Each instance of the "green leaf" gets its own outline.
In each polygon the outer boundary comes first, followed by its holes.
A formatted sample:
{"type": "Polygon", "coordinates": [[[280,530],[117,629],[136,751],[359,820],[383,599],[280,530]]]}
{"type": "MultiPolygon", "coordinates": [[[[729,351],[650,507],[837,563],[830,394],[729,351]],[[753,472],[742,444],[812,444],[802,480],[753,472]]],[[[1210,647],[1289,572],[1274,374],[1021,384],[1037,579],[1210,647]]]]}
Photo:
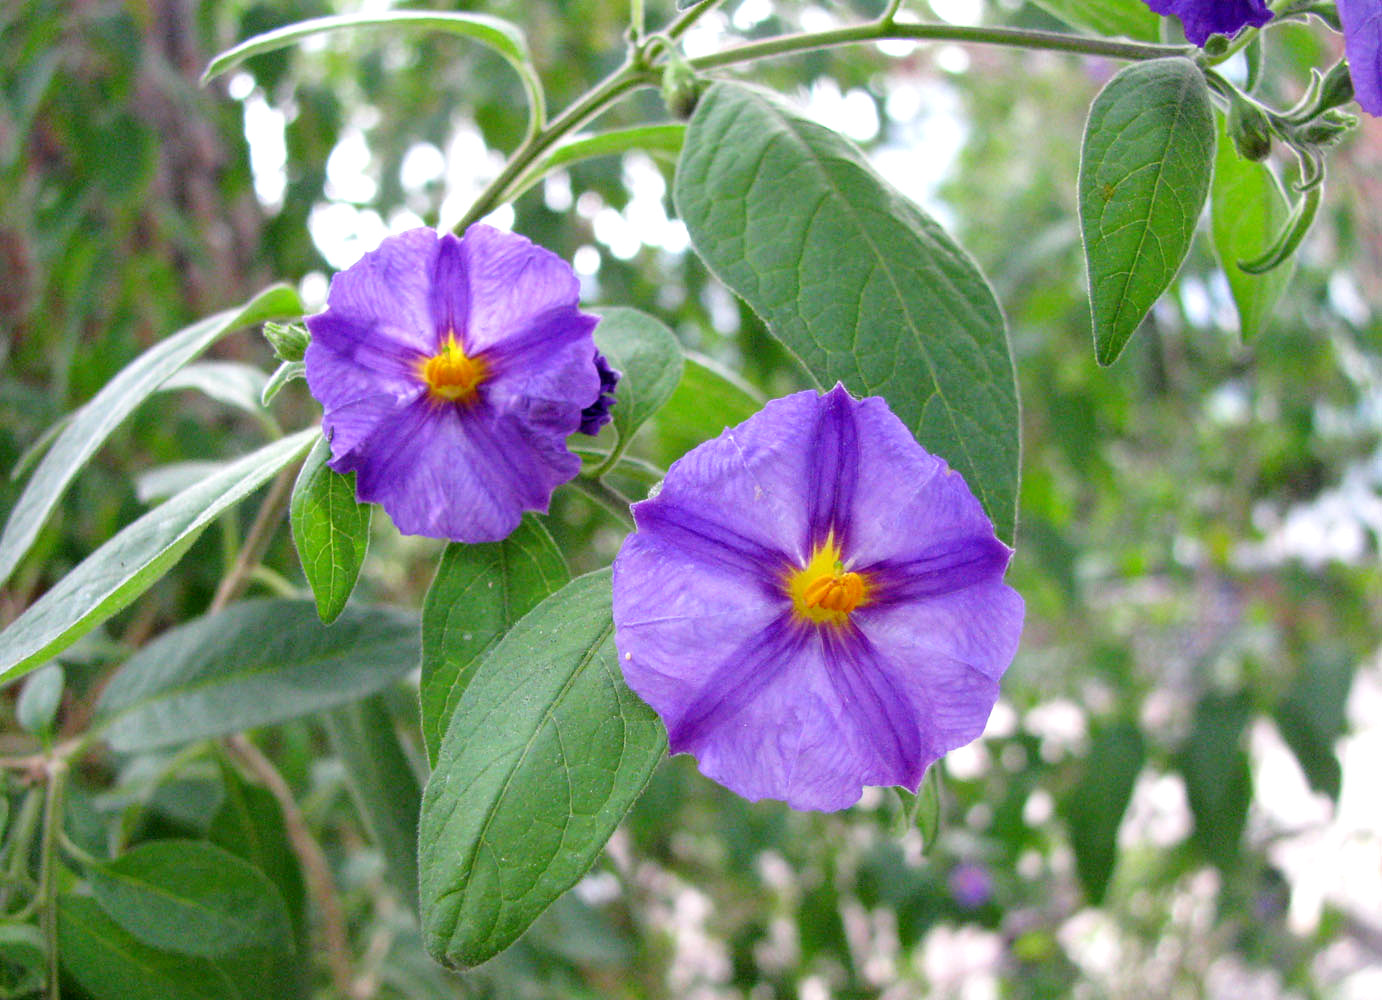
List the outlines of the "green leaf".
{"type": "Polygon", "coordinates": [[[1346,650],[1316,647],[1309,650],[1294,683],[1275,708],[1275,720],[1284,740],[1294,753],[1312,788],[1337,801],[1341,790],[1341,765],[1333,747],[1347,730],[1347,702],[1353,679],[1353,660],[1346,650]]]}
{"type": "Polygon", "coordinates": [[[422,658],[420,688],[422,730],[430,764],[434,765],[448,723],[480,659],[528,612],[567,583],[571,577],[559,549],[537,517],[527,514],[516,531],[501,542],[472,545],[452,543],[445,550],[424,602],[422,614],[422,658]]]}
{"type": "Polygon", "coordinates": [[[641,150],[674,158],[681,151],[687,126],[679,123],[638,126],[576,136],[558,145],[524,173],[505,193],[505,200],[514,201],[549,173],[572,163],[603,156],[615,155],[634,150],[641,150]]]}
{"type": "Polygon", "coordinates": [[[305,461],[294,486],[290,506],[292,536],[304,571],[315,598],[319,617],[325,624],[334,621],[344,608],[358,578],[368,545],[372,506],[355,501],[355,474],[344,475],[333,470],[326,464],[330,456],[330,444],[322,437],[316,443],[305,461]]]}
{"type": "Polygon", "coordinates": [[[262,872],[273,882],[286,906],[300,950],[306,949],[307,936],[305,883],[288,835],[282,811],[272,793],[264,787],[246,782],[233,767],[223,760],[222,769],[224,795],[206,833],[209,841],[239,857],[262,872]]]}
{"type": "Polygon", "coordinates": [[[58,900],[58,948],[62,968],[95,1000],[253,1000],[241,991],[235,979],[208,960],[165,952],[146,946],[106,915],[94,898],[63,893],[58,900]]]}
{"type": "Polygon", "coordinates": [[[928,854],[939,837],[941,814],[940,785],[940,767],[933,764],[927,771],[915,795],[901,786],[896,789],[902,808],[902,833],[916,827],[922,834],[922,854],[928,854]]]}
{"type": "Polygon", "coordinates": [[[165,840],[142,843],[111,862],[87,865],[87,875],[93,894],[104,911],[130,934],[148,946],[180,954],[213,958],[258,947],[292,950],[291,928],[286,907],[274,884],[261,871],[226,850],[201,841],[165,840]]]}
{"type": "Polygon", "coordinates": [[[0,678],[10,681],[57,654],[107,618],[124,608],[181,558],[205,526],[305,452],[320,432],[315,427],[272,443],[225,466],[220,472],[189,488],[127,526],[55,584],[0,634],[0,678]]]}
{"type": "Polygon", "coordinates": [[[675,200],[695,248],[711,270],[745,300],[798,357],[822,388],[840,381],[855,394],[881,394],[922,444],[958,470],[983,504],[1001,538],[1012,542],[1015,523],[1019,449],[1016,385],[1005,325],[992,291],[970,258],[934,221],[881,178],[852,143],[792,111],[767,93],[731,83],[716,83],[702,96],[690,124],[675,180],[675,200]]]}
{"type": "Polygon", "coordinates": [[[267,407],[284,387],[293,380],[305,378],[306,363],[300,361],[283,361],[265,383],[261,393],[260,401],[262,406],[267,407]]]}
{"type": "Polygon", "coordinates": [[[1179,755],[1179,766],[1185,781],[1188,800],[1194,820],[1192,842],[1203,856],[1221,868],[1229,868],[1237,858],[1252,792],[1249,760],[1242,747],[1244,729],[1248,720],[1250,708],[1247,696],[1242,692],[1231,695],[1212,693],[1205,695],[1196,706],[1190,734],[1179,755]]]}
{"type": "Polygon", "coordinates": [[[46,969],[47,948],[43,936],[33,924],[0,923],[0,999],[31,997],[42,991],[46,969]]]}
{"type": "Polygon", "coordinates": [[[1106,729],[1096,737],[1071,788],[1059,801],[1060,812],[1068,827],[1079,877],[1090,903],[1097,906],[1102,902],[1118,858],[1117,833],[1145,759],[1142,735],[1135,725],[1119,724],[1106,729]]]}
{"type": "Polygon", "coordinates": [[[16,720],[21,728],[32,734],[45,733],[50,729],[60,704],[64,686],[64,673],[60,664],[51,663],[30,674],[17,700],[15,708],[16,720]]]}
{"type": "Polygon", "coordinates": [[[261,395],[267,381],[266,373],[255,366],[236,361],[215,360],[191,363],[173,374],[161,386],[162,391],[193,389],[219,402],[255,415],[260,415],[262,411],[261,395]]]}
{"type": "Polygon", "coordinates": [[[134,484],[136,498],[141,504],[148,505],[165,500],[219,472],[228,463],[220,461],[186,461],[152,467],[135,475],[134,484]]]}
{"type": "Polygon", "coordinates": [[[97,707],[97,722],[113,749],[126,752],[147,750],[269,725],[341,705],[384,688],[416,665],[419,651],[416,616],[390,608],[351,606],[328,629],[318,621],[313,604],[305,600],[264,599],[238,603],[215,615],[199,619],[170,630],[132,656],[105,688],[97,707]]]}
{"type": "Polygon", "coordinates": [[[672,395],[656,416],[651,431],[657,443],[658,456],[665,466],[704,441],[714,438],[726,428],[741,423],[760,409],[766,400],[759,391],[732,371],[707,356],[691,353],[686,356],[682,378],[672,395]]]}
{"type": "Polygon", "coordinates": [[[1112,364],[1162,292],[1168,287],[1184,260],[1208,192],[1215,153],[1215,125],[1207,86],[1200,70],[1188,59],[1170,58],[1137,64],[1120,71],[1101,91],[1091,107],[1083,139],[1078,198],[1087,261],[1096,356],[1101,365],[1112,364]]]}
{"type": "Polygon", "coordinates": [[[600,309],[601,321],[595,332],[596,345],[613,367],[622,373],[616,388],[616,405],[611,409],[612,423],[617,432],[620,452],[630,442],[638,430],[672,395],[681,379],[684,363],[682,349],[673,332],[659,320],[638,310],[629,308],[600,309]]]}
{"type": "Polygon", "coordinates": [[[273,286],[239,307],[209,317],[184,329],[150,348],[107,383],[94,397],[74,413],[43,458],[9,516],[0,543],[0,584],[7,580],[32,543],[71,479],[121,422],[136,407],[172,375],[224,335],[236,329],[278,315],[300,315],[303,307],[295,291],[287,286],[273,286]]]}
{"type": "Polygon", "coordinates": [[[321,17],[281,27],[255,36],[215,56],[202,75],[203,84],[233,68],[253,56],[292,46],[309,37],[325,33],[377,28],[397,29],[412,28],[454,34],[482,44],[496,52],[512,65],[521,77],[531,108],[530,128],[540,127],[545,118],[545,98],[522,31],[511,22],[491,16],[465,13],[395,10],[377,14],[355,14],[321,17]]]}
{"type": "Polygon", "coordinates": [[[383,854],[392,883],[412,913],[418,910],[418,877],[417,860],[418,820],[421,804],[421,781],[396,733],[393,721],[381,697],[373,696],[327,713],[325,721],[332,748],[345,764],[348,787],[373,841],[383,854]]]}
{"type": "Polygon", "coordinates": [[[626,688],[621,675],[613,640],[610,571],[604,570],[578,578],[530,612],[481,662],[456,709],[424,795],[419,842],[424,943],[433,956],[453,967],[471,967],[490,958],[513,942],[543,910],[584,875],[666,751],[666,734],[653,712],[626,688]]]}
{"type": "Polygon", "coordinates": [[[1150,42],[1160,42],[1160,17],[1141,0],[1035,0],[1036,4],[1073,26],[1089,29],[1102,35],[1123,36],[1136,40],[1150,42]]]}
{"type": "Polygon", "coordinates": [[[1291,208],[1282,186],[1267,164],[1241,158],[1227,137],[1221,121],[1211,197],[1211,226],[1215,249],[1228,282],[1238,315],[1241,335],[1244,340],[1264,332],[1271,319],[1275,307],[1291,278],[1295,264],[1288,263],[1261,274],[1251,274],[1239,267],[1239,262],[1260,257],[1271,245],[1289,217],[1291,208]]]}

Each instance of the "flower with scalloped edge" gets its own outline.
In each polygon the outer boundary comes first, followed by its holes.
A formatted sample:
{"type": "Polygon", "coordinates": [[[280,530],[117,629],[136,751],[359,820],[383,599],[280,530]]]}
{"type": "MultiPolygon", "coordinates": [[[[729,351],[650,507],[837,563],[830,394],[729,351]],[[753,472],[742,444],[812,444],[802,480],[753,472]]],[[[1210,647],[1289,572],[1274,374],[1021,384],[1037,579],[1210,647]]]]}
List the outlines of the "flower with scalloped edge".
{"type": "Polygon", "coordinates": [[[1246,25],[1261,27],[1274,16],[1264,0],[1144,0],[1153,11],[1166,16],[1176,16],[1181,21],[1187,40],[1202,47],[1212,34],[1233,35],[1246,25]]]}
{"type": "Polygon", "coordinates": [[[612,420],[611,408],[616,404],[616,387],[622,375],[620,371],[612,368],[603,354],[597,351],[594,357],[594,363],[600,379],[600,392],[596,400],[583,410],[581,423],[579,429],[581,433],[591,436],[596,436],[602,428],[612,420]]]}
{"type": "Polygon", "coordinates": [[[331,446],[330,468],[355,474],[358,499],[382,504],[401,532],[474,543],[502,539],[516,529],[524,510],[547,511],[553,489],[577,475],[581,462],[564,444],[601,392],[592,332],[599,318],[578,311],[579,280],[565,261],[520,236],[475,224],[460,238],[422,227],[389,238],[331,281],[326,311],[305,320],[312,336],[305,358],[308,388],[324,408],[323,427],[331,446]]]}
{"type": "Polygon", "coordinates": [[[915,790],[929,764],[980,735],[998,694],[998,680],[1016,653],[1024,602],[1002,579],[1011,555],[961,476],[923,449],[879,397],[856,400],[839,384],[825,396],[809,390],[770,402],[752,418],[686,454],[670,468],[657,495],[632,507],[638,531],[627,538],[614,564],[614,616],[619,660],[627,683],[663,718],[671,752],[691,752],[703,773],[748,799],[777,798],[798,809],[837,810],[857,802],[864,785],[900,785],[915,790]]]}

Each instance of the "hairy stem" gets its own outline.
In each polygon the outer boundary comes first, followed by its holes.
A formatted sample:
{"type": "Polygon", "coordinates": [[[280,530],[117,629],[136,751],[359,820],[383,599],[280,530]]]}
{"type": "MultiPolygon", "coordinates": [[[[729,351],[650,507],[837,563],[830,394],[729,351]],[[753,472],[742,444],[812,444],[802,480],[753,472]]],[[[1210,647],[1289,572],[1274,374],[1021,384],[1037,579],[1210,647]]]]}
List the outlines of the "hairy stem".
{"type": "Polygon", "coordinates": [[[352,965],[345,920],[328,862],[314,837],[290,787],[272,762],[242,733],[226,740],[231,753],[270,790],[283,812],[285,825],[292,848],[302,867],[309,892],[321,917],[326,957],[336,994],[342,997],[354,996],[352,965]]]}
{"type": "Polygon", "coordinates": [[[234,564],[218,587],[208,611],[211,615],[222,610],[238,597],[252,577],[253,571],[262,559],[276,529],[287,509],[291,496],[291,487],[300,464],[295,462],[281,470],[274,480],[247,535],[234,564]]]}
{"type": "Polygon", "coordinates": [[[693,70],[706,70],[831,47],[885,40],[945,41],[959,43],[994,45],[1132,60],[1140,60],[1193,55],[1198,51],[1194,46],[1141,43],[1037,30],[943,24],[905,24],[882,20],[824,31],[785,35],[740,45],[688,60],[693,70]]]}

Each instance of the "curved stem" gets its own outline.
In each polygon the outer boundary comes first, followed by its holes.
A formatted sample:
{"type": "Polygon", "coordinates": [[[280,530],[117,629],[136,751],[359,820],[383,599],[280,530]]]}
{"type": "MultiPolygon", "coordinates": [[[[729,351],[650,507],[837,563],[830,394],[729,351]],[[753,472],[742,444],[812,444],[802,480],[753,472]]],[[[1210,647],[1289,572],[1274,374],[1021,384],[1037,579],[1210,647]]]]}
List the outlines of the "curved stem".
{"type": "Polygon", "coordinates": [[[630,528],[636,527],[630,510],[631,501],[616,490],[600,480],[584,476],[579,476],[569,483],[581,491],[630,528]]]}
{"type": "Polygon", "coordinates": [[[694,70],[706,70],[829,47],[887,40],[946,41],[960,43],[994,45],[1132,60],[1191,56],[1198,51],[1194,46],[1142,43],[1027,29],[939,24],[913,24],[877,21],[825,31],[786,35],[744,44],[688,60],[694,70]]]}
{"type": "Polygon", "coordinates": [[[693,4],[668,26],[664,33],[669,38],[674,40],[685,34],[703,15],[721,4],[724,0],[700,0],[700,2],[693,4]]]}
{"type": "Polygon", "coordinates": [[[291,487],[301,463],[295,461],[278,473],[247,535],[234,565],[219,585],[207,613],[212,614],[222,610],[240,594],[248,583],[255,568],[263,557],[274,532],[282,518],[291,498],[291,487]]]}

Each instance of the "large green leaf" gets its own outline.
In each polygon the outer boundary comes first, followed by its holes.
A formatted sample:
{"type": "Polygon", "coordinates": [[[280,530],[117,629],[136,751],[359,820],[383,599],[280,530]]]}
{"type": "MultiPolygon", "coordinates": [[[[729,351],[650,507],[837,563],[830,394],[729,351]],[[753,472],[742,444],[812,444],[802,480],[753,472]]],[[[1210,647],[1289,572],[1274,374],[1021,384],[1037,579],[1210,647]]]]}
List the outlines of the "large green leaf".
{"type": "Polygon", "coordinates": [[[62,967],[95,1000],[250,1000],[239,991],[233,979],[209,960],[164,952],[141,943],[110,918],[93,898],[66,894],[58,899],[58,947],[62,967]]]}
{"type": "Polygon", "coordinates": [[[702,96],[689,127],[676,176],[675,201],[696,250],[712,271],[749,303],[824,388],[840,381],[855,394],[880,394],[920,441],[962,474],[994,522],[999,536],[1011,542],[1015,526],[1019,449],[1015,378],[1004,321],[991,289],[970,258],[930,217],[884,181],[851,142],[797,114],[767,93],[731,83],[716,83],[702,96]]]}
{"type": "Polygon", "coordinates": [[[1291,212],[1291,206],[1276,176],[1266,164],[1241,158],[1225,132],[1221,121],[1211,196],[1211,226],[1215,249],[1227,279],[1239,318],[1241,335],[1245,340],[1264,331],[1269,323],[1275,307],[1291,278],[1295,265],[1294,258],[1262,274],[1252,274],[1239,267],[1239,262],[1257,259],[1273,244],[1291,212]]]}
{"type": "Polygon", "coordinates": [[[422,658],[420,688],[422,730],[430,762],[434,765],[449,721],[482,655],[495,645],[519,619],[571,579],[561,553],[543,525],[529,513],[515,532],[501,542],[472,545],[453,543],[446,548],[424,602],[422,617],[422,658]]]}
{"type": "Polygon", "coordinates": [[[142,843],[111,862],[87,865],[87,877],[96,900],[111,918],[147,946],[182,954],[212,958],[256,948],[292,949],[292,934],[287,909],[275,885],[258,869],[228,851],[199,840],[165,840],[142,843]]]}
{"type": "Polygon", "coordinates": [[[1087,261],[1096,357],[1101,365],[1112,364],[1162,292],[1168,287],[1184,260],[1209,189],[1215,150],[1215,125],[1207,86],[1200,70],[1188,59],[1172,58],[1141,63],[1122,70],[1101,91],[1091,107],[1082,145],[1078,200],[1087,261]]]}
{"type": "Polygon", "coordinates": [[[1145,758],[1142,735],[1135,725],[1123,724],[1108,728],[1096,737],[1082,765],[1078,778],[1060,800],[1060,811],[1068,827],[1080,880],[1091,903],[1097,906],[1103,899],[1118,858],[1117,833],[1145,758]]]}
{"type": "Polygon", "coordinates": [[[330,628],[320,624],[311,601],[267,599],[243,602],[166,632],[130,659],[108,684],[99,701],[97,723],[112,746],[119,751],[137,751],[224,735],[335,707],[379,690],[415,667],[419,653],[416,616],[395,609],[351,606],[330,628]]]}
{"type": "Polygon", "coordinates": [[[330,444],[322,437],[305,460],[294,487],[290,507],[290,519],[292,534],[304,572],[315,598],[319,616],[325,624],[334,621],[344,608],[358,578],[368,545],[372,506],[356,502],[354,473],[346,475],[333,471],[326,463],[330,456],[330,444]]]}
{"type": "Polygon", "coordinates": [[[303,307],[295,291],[287,286],[273,286],[242,305],[207,318],[157,343],[116,375],[91,400],[74,412],[46,453],[8,517],[0,542],[0,584],[6,580],[26,553],[72,478],[122,421],[138,405],[161,386],[171,376],[226,333],[273,316],[300,315],[303,307]]]}
{"type": "Polygon", "coordinates": [[[0,679],[13,680],[66,648],[101,622],[125,607],[163,574],[184,554],[205,526],[304,453],[320,432],[312,428],[272,443],[225,466],[221,471],[190,487],[127,526],[66,575],[0,634],[0,679]]]}
{"type": "Polygon", "coordinates": [[[417,911],[417,833],[421,799],[421,782],[397,735],[392,718],[381,696],[373,696],[334,710],[324,717],[333,750],[345,764],[349,789],[371,837],[385,859],[391,882],[411,911],[417,911]]]}
{"type": "Polygon", "coordinates": [[[513,942],[553,902],[586,872],[666,751],[666,735],[655,714],[625,687],[614,648],[610,572],[605,570],[578,578],[530,612],[481,662],[456,709],[424,795],[419,842],[424,940],[433,956],[453,967],[470,967],[488,959],[513,942]]]}
{"type": "Polygon", "coordinates": [[[1074,26],[1086,28],[1105,35],[1122,35],[1139,41],[1156,42],[1160,40],[1159,16],[1149,8],[1143,0],[1035,0],[1036,4],[1074,26]]]}
{"type": "Polygon", "coordinates": [[[290,970],[284,968],[284,953],[260,949],[216,960],[172,953],[147,946],[122,928],[91,897],[63,894],[58,901],[58,951],[62,967],[93,1000],[276,1000],[300,995],[290,970]]]}
{"type": "Polygon", "coordinates": [[[641,426],[670,398],[680,381],[684,364],[682,349],[674,334],[659,320],[638,310],[629,308],[609,308],[600,311],[602,319],[594,334],[597,346],[621,376],[616,388],[616,404],[611,411],[612,421],[621,446],[626,445],[641,426]]]}

